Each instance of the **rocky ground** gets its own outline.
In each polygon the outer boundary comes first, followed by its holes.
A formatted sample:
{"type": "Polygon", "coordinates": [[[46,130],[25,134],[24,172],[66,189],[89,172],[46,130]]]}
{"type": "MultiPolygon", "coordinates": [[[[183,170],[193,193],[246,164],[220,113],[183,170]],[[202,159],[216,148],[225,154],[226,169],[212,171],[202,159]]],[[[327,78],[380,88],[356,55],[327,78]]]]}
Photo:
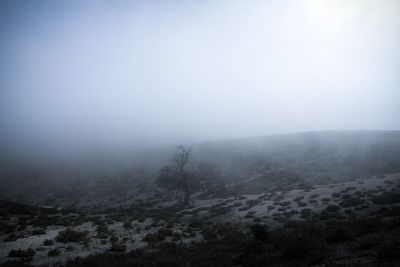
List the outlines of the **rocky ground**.
{"type": "MultiPolygon", "coordinates": [[[[269,229],[278,229],[291,223],[304,220],[346,222],[359,218],[380,218],[382,224],[386,221],[394,225],[393,221],[400,216],[400,174],[391,174],[371,177],[339,184],[321,185],[299,190],[270,192],[254,195],[244,195],[220,199],[194,199],[190,207],[180,209],[177,202],[161,203],[148,203],[141,201],[128,208],[112,209],[105,213],[98,213],[94,210],[90,211],[58,211],[51,214],[44,214],[40,211],[34,214],[4,214],[0,219],[0,262],[25,260],[36,266],[47,263],[65,262],[70,259],[106,252],[119,253],[143,249],[151,251],[158,249],[161,243],[192,244],[208,240],[209,230],[216,229],[222,225],[232,225],[249,235],[249,226],[256,224],[267,225],[269,229]]],[[[366,264],[372,261],[368,249],[369,243],[383,238],[391,232],[360,236],[366,239],[330,245],[333,252],[329,255],[342,264],[366,264]],[[352,252],[352,246],[366,246],[364,251],[357,254],[352,252]]]]}

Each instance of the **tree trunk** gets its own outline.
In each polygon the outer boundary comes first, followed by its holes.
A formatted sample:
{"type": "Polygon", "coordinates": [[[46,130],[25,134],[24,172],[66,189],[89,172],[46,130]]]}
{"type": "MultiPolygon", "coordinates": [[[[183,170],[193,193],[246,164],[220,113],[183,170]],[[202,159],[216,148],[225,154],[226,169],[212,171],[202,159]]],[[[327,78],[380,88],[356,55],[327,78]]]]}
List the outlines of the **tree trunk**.
{"type": "Polygon", "coordinates": [[[188,177],[186,173],[185,173],[183,169],[182,170],[181,174],[183,185],[183,192],[184,194],[183,205],[186,206],[189,204],[190,198],[190,190],[188,177]]]}
{"type": "Polygon", "coordinates": [[[184,192],[184,196],[183,205],[186,206],[189,204],[190,198],[190,194],[189,190],[185,190],[184,192]]]}

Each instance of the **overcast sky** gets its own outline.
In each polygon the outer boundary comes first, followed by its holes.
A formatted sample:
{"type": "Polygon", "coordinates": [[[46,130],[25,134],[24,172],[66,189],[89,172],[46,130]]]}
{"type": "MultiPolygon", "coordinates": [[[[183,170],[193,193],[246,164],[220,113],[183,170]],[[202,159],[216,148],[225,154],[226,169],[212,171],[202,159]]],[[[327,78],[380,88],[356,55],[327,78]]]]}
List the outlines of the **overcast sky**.
{"type": "Polygon", "coordinates": [[[65,148],[88,146],[125,147],[153,143],[174,143],[264,135],[314,130],[371,129],[400,129],[400,1],[380,0],[366,0],[220,1],[1,1],[1,11],[0,82],[2,139],[10,144],[65,148]]]}

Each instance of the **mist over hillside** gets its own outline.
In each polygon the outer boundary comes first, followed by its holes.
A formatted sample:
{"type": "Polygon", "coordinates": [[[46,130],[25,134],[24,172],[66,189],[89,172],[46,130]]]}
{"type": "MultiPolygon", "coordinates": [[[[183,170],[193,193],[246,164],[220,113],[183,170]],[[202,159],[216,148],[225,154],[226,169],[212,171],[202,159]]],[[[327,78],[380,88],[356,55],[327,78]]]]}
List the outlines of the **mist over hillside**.
{"type": "Polygon", "coordinates": [[[2,242],[0,256],[0,266],[8,266],[12,261],[6,259],[22,259],[18,266],[32,266],[51,264],[57,260],[69,266],[87,266],[94,262],[110,265],[149,266],[155,262],[149,258],[156,257],[156,266],[182,265],[189,260],[197,266],[205,260],[209,266],[232,266],[239,262],[241,266],[252,266],[269,262],[272,266],[291,265],[311,266],[326,262],[340,264],[361,261],[365,264],[386,263],[394,267],[397,263],[397,244],[400,195],[400,131],[358,131],[334,131],[312,132],[205,142],[171,148],[152,149],[132,158],[119,157],[105,165],[95,167],[90,160],[85,164],[62,165],[15,162],[2,169],[0,193],[0,235],[2,242]],[[181,186],[182,176],[191,180],[190,191],[181,186]],[[217,247],[219,252],[213,258],[209,256],[217,247]],[[343,258],[343,250],[352,255],[343,258]],[[75,258],[77,253],[84,258],[75,258]]]}
{"type": "Polygon", "coordinates": [[[327,131],[323,132],[311,132],[264,137],[258,137],[207,143],[200,145],[198,153],[203,157],[227,167],[233,175],[243,173],[245,177],[256,175],[265,175],[267,180],[268,174],[280,169],[285,169],[288,173],[292,172],[300,178],[309,180],[313,182],[320,182],[324,179],[331,182],[357,178],[361,176],[395,172],[399,171],[399,159],[400,131],[327,131]],[[318,181],[318,176],[323,176],[322,180],[318,181]]]}
{"type": "Polygon", "coordinates": [[[279,1],[249,0],[156,1],[136,0],[113,1],[39,0],[34,1],[0,0],[0,267],[265,267],[355,267],[400,266],[400,75],[400,0],[283,0],[279,1]]]}
{"type": "MultiPolygon", "coordinates": [[[[223,181],[229,189],[236,186],[241,193],[257,193],[282,189],[294,189],[317,185],[343,182],[383,174],[400,173],[400,131],[325,131],[323,132],[312,132],[205,142],[192,144],[193,162],[213,163],[221,173],[223,181]]],[[[139,194],[136,187],[128,184],[152,184],[157,177],[162,166],[168,164],[175,148],[171,146],[148,150],[134,155],[124,155],[99,162],[88,160],[86,164],[65,165],[55,164],[35,165],[30,162],[25,166],[23,161],[7,174],[2,174],[2,194],[4,199],[9,198],[20,201],[42,201],[52,195],[69,193],[69,198],[76,201],[79,196],[88,196],[99,190],[98,183],[102,180],[115,185],[115,190],[109,190],[108,195],[99,195],[98,198],[114,196],[119,196],[118,186],[122,188],[125,196],[139,194]]]]}

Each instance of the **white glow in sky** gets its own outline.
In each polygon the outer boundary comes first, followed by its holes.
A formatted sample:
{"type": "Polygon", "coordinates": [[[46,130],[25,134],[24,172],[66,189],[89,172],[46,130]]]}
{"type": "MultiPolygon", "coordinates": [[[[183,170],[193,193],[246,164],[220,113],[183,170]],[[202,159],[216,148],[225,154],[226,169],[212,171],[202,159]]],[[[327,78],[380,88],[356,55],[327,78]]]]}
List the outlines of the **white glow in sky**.
{"type": "Polygon", "coordinates": [[[400,129],[399,85],[400,1],[380,0],[341,0],[333,1],[305,0],[301,1],[147,1],[116,5],[87,2],[65,12],[61,7],[53,11],[34,10],[41,19],[23,23],[18,29],[9,28],[9,54],[7,63],[13,66],[3,78],[6,82],[3,91],[3,116],[9,131],[14,137],[24,141],[53,144],[88,144],[110,146],[124,146],[140,142],[174,142],[241,137],[303,131],[334,129],[400,129]]]}

